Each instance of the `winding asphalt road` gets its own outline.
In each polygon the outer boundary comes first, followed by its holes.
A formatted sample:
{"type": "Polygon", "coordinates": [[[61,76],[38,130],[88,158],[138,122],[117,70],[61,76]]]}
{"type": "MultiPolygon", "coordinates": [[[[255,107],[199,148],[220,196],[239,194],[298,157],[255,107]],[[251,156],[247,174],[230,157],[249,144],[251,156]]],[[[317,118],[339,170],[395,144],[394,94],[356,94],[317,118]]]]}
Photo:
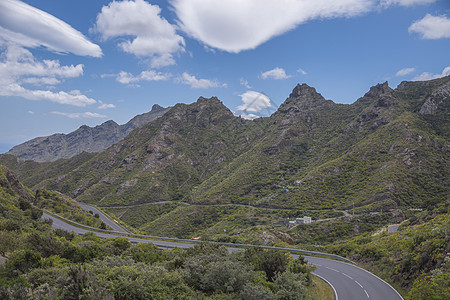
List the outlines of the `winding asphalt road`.
{"type": "Polygon", "coordinates": [[[107,225],[114,231],[124,233],[131,233],[117,223],[112,220],[108,217],[100,210],[95,207],[83,203],[79,203],[81,208],[85,209],[87,211],[91,211],[95,214],[97,213],[102,221],[107,225]]]}
{"type": "MultiPolygon", "coordinates": [[[[305,256],[306,260],[311,264],[317,267],[314,274],[325,280],[333,289],[336,300],[362,300],[366,299],[375,300],[403,300],[400,294],[390,285],[375,275],[355,265],[335,260],[309,256],[305,256]]],[[[113,233],[99,232],[74,226],[48,214],[44,213],[42,219],[49,219],[53,220],[52,227],[56,229],[62,229],[68,231],[72,231],[78,234],[84,234],[88,232],[93,232],[98,236],[102,238],[114,238],[120,236],[113,233]]],[[[169,249],[171,248],[180,247],[185,249],[193,247],[194,243],[184,243],[137,238],[128,236],[128,238],[133,244],[142,243],[152,243],[161,248],[169,249]]],[[[101,219],[106,223],[111,222],[103,213],[95,211],[89,205],[88,210],[99,213],[101,219]]],[[[233,248],[228,248],[229,251],[236,251],[239,249],[233,248]]],[[[119,232],[123,232],[124,228],[120,228],[119,232]]],[[[291,255],[295,258],[299,255],[291,255]]]]}

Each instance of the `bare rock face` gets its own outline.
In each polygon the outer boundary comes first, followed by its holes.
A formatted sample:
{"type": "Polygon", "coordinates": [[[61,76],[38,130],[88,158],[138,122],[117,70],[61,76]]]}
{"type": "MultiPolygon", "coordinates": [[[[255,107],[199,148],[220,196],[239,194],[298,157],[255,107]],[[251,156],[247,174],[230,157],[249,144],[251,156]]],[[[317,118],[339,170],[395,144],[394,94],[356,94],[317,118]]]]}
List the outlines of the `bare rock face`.
{"type": "Polygon", "coordinates": [[[450,99],[450,81],[440,87],[431,94],[426,100],[422,106],[419,112],[421,114],[427,115],[428,114],[435,114],[439,107],[444,105],[444,103],[448,102],[450,99]]]}
{"type": "Polygon", "coordinates": [[[170,108],[164,108],[158,105],[154,105],[151,111],[137,116],[124,125],[119,125],[115,122],[111,120],[95,127],[91,127],[84,125],[75,131],[68,134],[56,134],[49,136],[36,138],[14,147],[8,153],[16,156],[22,160],[31,160],[41,162],[53,161],[63,158],[70,158],[83,152],[100,152],[117,142],[123,139],[134,129],[150,122],[164,115],[170,108]]]}
{"type": "Polygon", "coordinates": [[[6,176],[12,190],[18,195],[22,198],[27,200],[31,202],[33,201],[33,198],[28,192],[21,184],[18,179],[15,173],[7,169],[6,176]]]}

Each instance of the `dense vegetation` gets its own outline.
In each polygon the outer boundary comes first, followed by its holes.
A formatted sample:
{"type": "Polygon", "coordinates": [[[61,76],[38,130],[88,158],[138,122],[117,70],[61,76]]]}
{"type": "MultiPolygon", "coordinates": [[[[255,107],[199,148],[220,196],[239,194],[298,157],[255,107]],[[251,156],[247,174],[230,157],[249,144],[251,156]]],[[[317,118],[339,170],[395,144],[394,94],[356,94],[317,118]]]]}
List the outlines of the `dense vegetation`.
{"type": "Polygon", "coordinates": [[[42,211],[30,202],[29,191],[18,182],[12,180],[14,175],[2,165],[0,171],[0,255],[7,257],[6,263],[0,266],[0,299],[164,299],[171,298],[184,299],[188,298],[203,299],[310,299],[314,296],[311,270],[301,258],[293,259],[285,253],[263,250],[257,248],[231,254],[225,248],[206,244],[200,244],[186,251],[176,248],[172,250],[161,250],[151,244],[132,245],[127,238],[101,239],[90,233],[80,236],[61,230],[53,230],[50,222],[41,219],[42,211]]]}

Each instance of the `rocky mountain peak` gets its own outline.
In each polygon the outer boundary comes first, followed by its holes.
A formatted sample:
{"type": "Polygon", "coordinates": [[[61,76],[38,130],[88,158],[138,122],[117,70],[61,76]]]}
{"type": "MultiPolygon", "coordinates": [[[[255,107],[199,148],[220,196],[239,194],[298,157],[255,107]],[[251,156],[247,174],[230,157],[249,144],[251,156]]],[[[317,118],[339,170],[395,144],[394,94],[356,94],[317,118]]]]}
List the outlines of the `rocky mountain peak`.
{"type": "Polygon", "coordinates": [[[206,98],[201,96],[201,97],[198,98],[197,103],[203,103],[218,104],[222,104],[222,102],[215,96],[214,96],[210,98],[206,98]]]}
{"type": "Polygon", "coordinates": [[[283,104],[279,106],[278,112],[286,114],[293,115],[321,108],[334,103],[330,100],[326,100],[321,94],[316,91],[316,89],[304,83],[305,84],[299,84],[294,88],[289,97],[283,104]]]}
{"type": "Polygon", "coordinates": [[[319,93],[316,90],[316,89],[304,83],[302,84],[297,84],[297,85],[293,90],[289,96],[289,98],[296,98],[302,100],[325,100],[323,96],[319,93]]]}
{"type": "Polygon", "coordinates": [[[393,91],[389,86],[387,81],[383,83],[381,83],[371,87],[369,91],[363,96],[365,97],[369,97],[374,98],[372,97],[377,97],[383,94],[387,94],[393,91]]]}
{"type": "Polygon", "coordinates": [[[116,122],[112,120],[109,120],[105,122],[100,125],[96,126],[96,127],[100,126],[104,127],[119,126],[116,122]]]}
{"type": "Polygon", "coordinates": [[[167,109],[157,104],[154,104],[152,107],[151,111],[154,112],[160,111],[163,110],[167,109]]]}

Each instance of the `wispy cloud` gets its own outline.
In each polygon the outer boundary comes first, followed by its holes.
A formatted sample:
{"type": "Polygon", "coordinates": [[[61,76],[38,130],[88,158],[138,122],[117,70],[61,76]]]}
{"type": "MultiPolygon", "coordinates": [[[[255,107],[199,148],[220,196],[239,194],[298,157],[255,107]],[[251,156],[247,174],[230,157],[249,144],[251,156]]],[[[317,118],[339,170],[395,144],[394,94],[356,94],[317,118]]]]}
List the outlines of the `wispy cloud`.
{"type": "Polygon", "coordinates": [[[240,78],[240,84],[247,88],[247,89],[251,89],[252,88],[249,84],[248,81],[243,78],[240,78]]]}
{"type": "Polygon", "coordinates": [[[28,90],[17,84],[10,84],[0,90],[0,96],[15,96],[24,98],[30,100],[45,100],[61,104],[65,104],[75,106],[84,107],[90,104],[96,103],[96,100],[90,98],[84,95],[70,92],[58,91],[60,92],[54,92],[46,90],[28,90]]]}
{"type": "Polygon", "coordinates": [[[123,51],[142,57],[150,57],[152,68],[162,67],[175,64],[173,57],[173,53],[184,51],[184,47],[185,43],[183,37],[176,33],[176,27],[160,16],[161,10],[159,6],[150,4],[142,0],[129,1],[125,0],[120,2],[114,1],[103,7],[97,18],[93,31],[100,33],[103,39],[107,40],[113,38],[120,37],[120,41],[118,45],[123,51]]]}
{"type": "Polygon", "coordinates": [[[303,75],[307,75],[307,72],[300,68],[296,71],[299,73],[303,75]]]}
{"type": "Polygon", "coordinates": [[[423,81],[440,78],[450,75],[450,66],[448,66],[443,69],[442,73],[438,74],[433,74],[428,72],[424,72],[421,74],[416,76],[411,80],[416,81],[423,81]]]}
{"type": "Polygon", "coordinates": [[[98,106],[98,109],[107,109],[113,108],[117,107],[113,104],[111,104],[103,103],[103,102],[99,100],[98,103],[99,101],[100,106],[98,106]]]}
{"type": "Polygon", "coordinates": [[[420,5],[432,3],[437,1],[435,0],[381,0],[380,3],[382,7],[388,7],[393,5],[406,6],[420,5]]]}
{"type": "Polygon", "coordinates": [[[171,76],[171,74],[167,73],[155,72],[157,71],[152,70],[142,71],[139,75],[134,75],[128,72],[122,71],[117,74],[102,74],[101,76],[102,78],[109,77],[115,77],[117,81],[123,84],[129,84],[138,82],[143,81],[163,81],[168,80],[171,76]]]}
{"type": "Polygon", "coordinates": [[[221,84],[215,80],[203,79],[199,79],[192,75],[186,72],[182,73],[183,74],[174,81],[191,86],[191,88],[196,88],[205,89],[219,87],[225,87],[228,85],[224,84],[221,84]]]}
{"type": "Polygon", "coordinates": [[[291,76],[286,74],[285,70],[282,68],[277,67],[273,69],[262,73],[261,76],[264,79],[273,79],[278,80],[290,78],[291,76]]]}
{"type": "Polygon", "coordinates": [[[427,14],[424,18],[413,23],[408,29],[411,34],[411,32],[418,33],[422,39],[433,39],[450,38],[450,18],[444,15],[438,16],[434,16],[427,14]]]}
{"type": "Polygon", "coordinates": [[[4,0],[0,2],[0,39],[26,47],[30,47],[34,48],[43,46],[52,51],[63,53],[72,53],[77,55],[98,57],[102,56],[102,51],[99,46],[91,42],[81,33],[73,28],[68,24],[57,18],[39,9],[17,0],[4,0]]]}
{"type": "Polygon", "coordinates": [[[54,111],[50,113],[52,114],[59,115],[67,117],[73,119],[93,118],[107,118],[105,117],[107,116],[96,113],[89,112],[77,113],[70,113],[54,111]]]}
{"type": "Polygon", "coordinates": [[[415,68],[409,67],[411,68],[404,68],[400,70],[396,73],[396,76],[399,77],[407,75],[415,71],[415,68]]]}

